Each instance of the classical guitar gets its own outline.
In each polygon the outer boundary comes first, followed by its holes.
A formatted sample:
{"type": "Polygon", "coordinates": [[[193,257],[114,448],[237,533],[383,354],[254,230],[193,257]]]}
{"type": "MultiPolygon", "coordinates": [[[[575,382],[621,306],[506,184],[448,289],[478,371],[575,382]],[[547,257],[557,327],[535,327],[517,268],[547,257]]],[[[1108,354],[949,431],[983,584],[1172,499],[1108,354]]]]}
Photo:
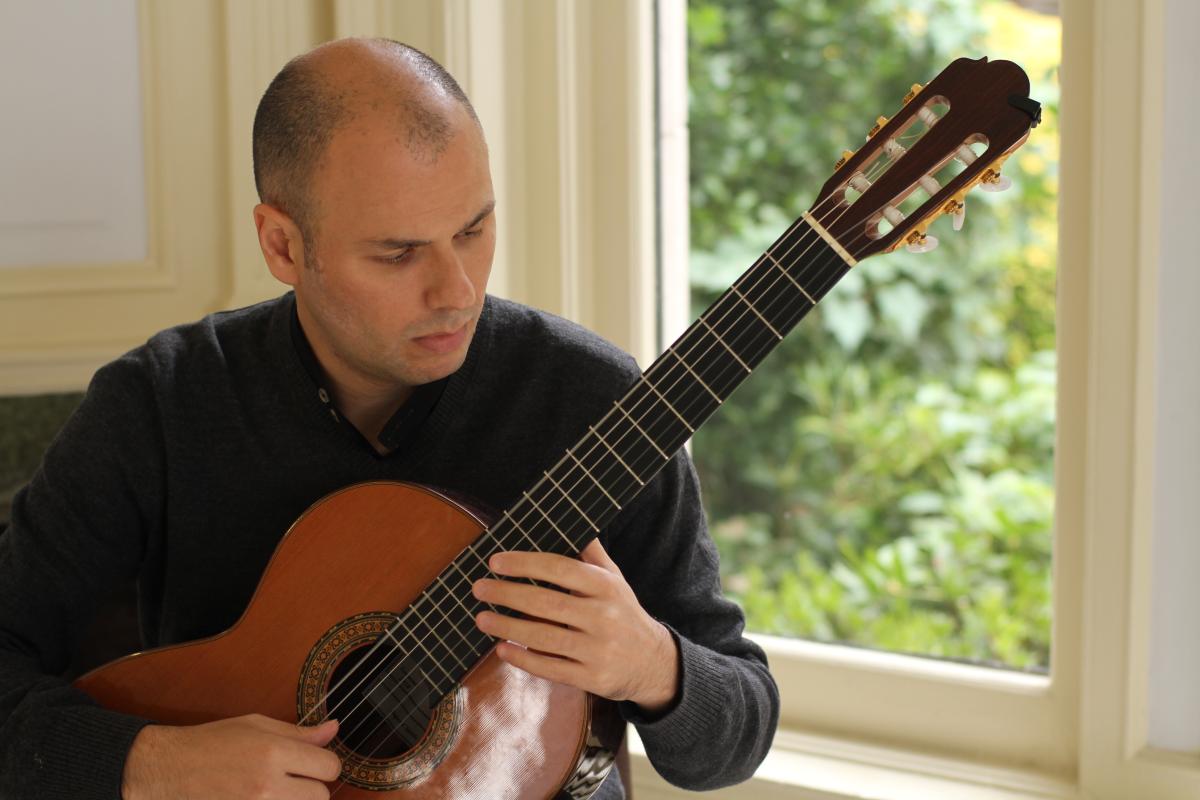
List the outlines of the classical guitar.
{"type": "Polygon", "coordinates": [[[937,216],[951,214],[959,225],[966,193],[976,186],[1002,188],[1001,165],[1041,119],[1023,70],[1009,61],[957,59],[926,86],[914,85],[895,117],[879,120],[858,152],[846,151],[816,200],[554,465],[495,521],[486,521],[463,505],[422,486],[380,482],[355,485],[323,498],[298,518],[279,544],[247,609],[233,628],[207,639],[131,655],[83,675],[75,684],[103,706],[170,724],[193,724],[255,712],[306,726],[336,716],[341,726],[331,746],[343,760],[343,773],[331,787],[334,798],[590,797],[610,768],[623,727],[612,703],[509,667],[493,654],[494,641],[473,624],[481,605],[469,591],[492,553],[508,549],[534,549],[575,556],[783,338],[860,259],[903,246],[922,251],[936,243],[926,229],[937,216]]]}

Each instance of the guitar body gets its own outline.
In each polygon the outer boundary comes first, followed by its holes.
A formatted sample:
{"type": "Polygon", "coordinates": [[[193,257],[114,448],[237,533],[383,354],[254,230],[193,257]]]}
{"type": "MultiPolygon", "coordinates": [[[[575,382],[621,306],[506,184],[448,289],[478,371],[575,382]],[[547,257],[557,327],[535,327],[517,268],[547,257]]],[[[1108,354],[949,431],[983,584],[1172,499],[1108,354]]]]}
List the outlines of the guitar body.
{"type": "Polygon", "coordinates": [[[358,676],[346,666],[361,660],[386,629],[486,527],[477,517],[443,495],[425,487],[388,482],[359,484],[329,495],[306,511],[281,540],[244,615],[231,629],[207,639],[127,656],[80,677],[74,684],[105,707],[167,724],[195,724],[252,713],[312,725],[324,719],[329,706],[342,725],[331,747],[344,761],[339,798],[422,797],[457,798],[499,797],[564,798],[589,797],[607,773],[623,728],[613,704],[577,689],[538,678],[500,661],[491,651],[474,666],[460,685],[440,702],[416,744],[400,751],[380,738],[360,740],[358,752],[342,740],[355,716],[369,705],[362,696],[329,697],[332,689],[353,687],[358,676]]]}

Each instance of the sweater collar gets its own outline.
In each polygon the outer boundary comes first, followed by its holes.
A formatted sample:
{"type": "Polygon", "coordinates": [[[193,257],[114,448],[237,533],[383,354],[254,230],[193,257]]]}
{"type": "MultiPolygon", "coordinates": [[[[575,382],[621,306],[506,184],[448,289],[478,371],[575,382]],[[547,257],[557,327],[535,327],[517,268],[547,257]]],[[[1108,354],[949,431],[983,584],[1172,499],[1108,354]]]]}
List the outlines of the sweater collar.
{"type": "MultiPolygon", "coordinates": [[[[388,451],[389,455],[402,449],[411,442],[417,432],[429,417],[442,396],[451,376],[442,379],[417,386],[409,397],[383,427],[378,437],[379,441],[388,451]]],[[[315,355],[300,322],[293,292],[289,294],[290,338],[297,357],[316,389],[315,400],[324,408],[333,422],[358,438],[363,446],[369,448],[373,453],[377,452],[367,439],[354,427],[336,407],[326,376],[315,355]]]]}

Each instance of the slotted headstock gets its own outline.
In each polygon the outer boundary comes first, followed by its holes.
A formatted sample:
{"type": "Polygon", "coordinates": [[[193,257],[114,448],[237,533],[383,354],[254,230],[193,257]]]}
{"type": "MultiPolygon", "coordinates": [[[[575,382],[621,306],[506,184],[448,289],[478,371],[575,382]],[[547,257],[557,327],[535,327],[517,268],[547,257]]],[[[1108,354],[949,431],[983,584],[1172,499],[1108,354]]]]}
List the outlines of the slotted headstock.
{"type": "Polygon", "coordinates": [[[960,223],[966,195],[976,184],[995,189],[1007,184],[999,172],[1004,160],[1023,143],[1040,120],[1040,105],[1029,98],[1029,81],[1023,70],[1012,61],[958,58],[924,87],[914,86],[900,111],[889,120],[881,117],[858,152],[846,151],[808,213],[857,260],[907,244],[915,250],[928,249],[937,242],[924,231],[941,214],[958,214],[960,223]]]}

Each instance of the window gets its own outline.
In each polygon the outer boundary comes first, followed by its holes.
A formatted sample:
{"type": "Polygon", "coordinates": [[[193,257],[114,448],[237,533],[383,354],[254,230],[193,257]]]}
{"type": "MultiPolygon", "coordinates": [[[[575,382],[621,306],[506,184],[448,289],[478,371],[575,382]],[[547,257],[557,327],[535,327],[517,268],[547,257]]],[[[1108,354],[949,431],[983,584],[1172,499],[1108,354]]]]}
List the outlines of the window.
{"type": "Polygon", "coordinates": [[[1009,0],[897,3],[692,0],[688,6],[691,178],[691,287],[693,317],[705,309],[810,202],[842,149],[855,149],[877,114],[892,115],[912,82],[929,80],[954,58],[981,53],[1011,57],[1031,75],[1031,96],[1044,103],[1043,122],[1004,170],[1013,187],[1003,195],[971,192],[963,231],[952,232],[949,218],[931,227],[941,246],[929,253],[897,252],[868,261],[851,271],[694,438],[693,452],[705,490],[710,522],[721,550],[726,590],[743,604],[750,630],[1043,671],[1049,665],[1054,423],[1058,18],[1022,9],[1009,0]]]}

